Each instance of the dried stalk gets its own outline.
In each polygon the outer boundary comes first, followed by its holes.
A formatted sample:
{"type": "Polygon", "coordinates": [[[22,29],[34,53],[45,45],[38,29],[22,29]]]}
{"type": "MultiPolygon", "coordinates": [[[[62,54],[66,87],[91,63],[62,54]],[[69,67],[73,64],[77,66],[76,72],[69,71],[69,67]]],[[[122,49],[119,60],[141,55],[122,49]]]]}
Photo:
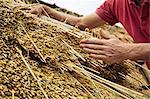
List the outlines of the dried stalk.
{"type": "Polygon", "coordinates": [[[82,67],[93,72],[97,74],[101,74],[99,72],[93,69],[86,66],[81,65],[83,66],[82,67]]]}
{"type": "Polygon", "coordinates": [[[15,94],[14,90],[10,91],[12,92],[12,99],[15,99],[14,92],[15,94]]]}
{"type": "Polygon", "coordinates": [[[133,61],[127,60],[128,63],[134,64],[143,69],[148,71],[149,73],[150,71],[150,70],[139,64],[133,61]]]}
{"type": "MultiPolygon", "coordinates": [[[[108,85],[117,90],[124,95],[130,98],[132,97],[135,98],[140,97],[140,99],[143,99],[144,97],[144,95],[140,93],[127,88],[120,85],[114,83],[105,79],[90,72],[86,71],[90,76],[91,77],[96,80],[100,82],[100,83],[104,83],[104,84],[108,85]]],[[[72,69],[75,71],[75,72],[81,75],[85,74],[85,71],[84,71],[79,67],[76,66],[75,68],[79,70],[72,69]]],[[[89,77],[84,76],[84,78],[87,77],[85,78],[90,80],[89,77]]]]}
{"type": "Polygon", "coordinates": [[[45,42],[48,42],[54,40],[58,38],[58,39],[62,36],[60,35],[55,37],[54,37],[50,39],[45,40],[45,42]]]}
{"type": "MultiPolygon", "coordinates": [[[[85,71],[83,71],[83,69],[81,69],[80,67],[77,67],[77,66],[73,68],[76,68],[76,69],[71,69],[80,75],[83,76],[83,78],[89,79],[88,80],[92,80],[91,77],[90,78],[88,76],[82,75],[85,74],[85,71]],[[82,73],[84,73],[82,74],[82,73]],[[76,69],[77,69],[77,70],[76,69]]],[[[104,88],[108,89],[109,90],[125,98],[125,99],[128,99],[128,97],[127,96],[119,92],[116,91],[116,90],[114,90],[108,87],[109,87],[101,83],[99,83],[101,85],[104,86],[104,88]]],[[[94,78],[94,79],[98,79],[98,78],[94,78]]]]}
{"type": "Polygon", "coordinates": [[[2,43],[9,49],[9,48],[6,44],[2,38],[1,39],[2,43]]]}
{"type": "MultiPolygon", "coordinates": [[[[105,98],[101,95],[101,94],[99,90],[96,85],[92,79],[86,71],[82,66],[80,63],[81,68],[75,65],[76,66],[72,66],[77,69],[79,70],[72,69],[74,68],[71,69],[81,75],[85,74],[87,79],[89,79],[92,83],[96,89],[96,93],[97,93],[99,94],[97,95],[100,99],[100,97],[103,99],[105,98]],[[82,71],[83,71],[83,74],[79,73],[80,72],[78,70],[82,71]],[[99,92],[97,92],[97,91],[98,91],[99,92]]],[[[84,78],[85,78],[85,77],[84,76],[84,78]]]]}
{"type": "Polygon", "coordinates": [[[98,76],[87,71],[90,76],[94,79],[95,79],[100,82],[110,86],[114,88],[124,94],[130,96],[134,98],[141,97],[139,98],[144,98],[144,95],[140,93],[127,88],[122,86],[109,81],[104,79],[104,78],[98,76]]]}
{"type": "Polygon", "coordinates": [[[33,45],[37,51],[39,55],[42,59],[45,64],[46,62],[46,61],[43,56],[40,52],[40,51],[36,45],[30,37],[29,35],[23,26],[21,25],[22,28],[26,34],[33,45]]]}
{"type": "MultiPolygon", "coordinates": [[[[70,32],[65,32],[72,35],[76,37],[77,38],[81,38],[81,37],[75,34],[70,32]]],[[[65,30],[64,29],[64,31],[65,31],[65,30]]]]}
{"type": "Polygon", "coordinates": [[[14,0],[9,0],[9,3],[12,4],[14,3],[14,0]]]}
{"type": "MultiPolygon", "coordinates": [[[[145,84],[130,74],[128,74],[128,76],[134,79],[144,85],[145,84]]],[[[150,90],[150,87],[149,89],[146,85],[145,87],[149,90],[150,90]]]]}
{"type": "Polygon", "coordinates": [[[87,75],[90,79],[90,80],[93,84],[96,89],[96,91],[99,91],[96,93],[100,93],[98,95],[103,99],[105,98],[101,95],[101,94],[99,90],[94,82],[90,76],[87,72],[83,67],[80,63],[80,65],[82,70],[84,71],[85,75],[87,75]]]}
{"type": "Polygon", "coordinates": [[[67,17],[64,22],[66,24],[68,19],[67,17]]]}
{"type": "Polygon", "coordinates": [[[21,51],[16,47],[16,49],[19,53],[24,63],[30,72],[33,77],[37,82],[38,86],[39,84],[40,89],[44,95],[46,99],[49,99],[46,93],[42,87],[40,82],[32,71],[32,70],[27,62],[23,56],[21,51]]]}
{"type": "Polygon", "coordinates": [[[124,95],[119,92],[118,92],[115,90],[114,90],[107,86],[101,83],[99,84],[111,92],[113,92],[117,94],[126,99],[130,99],[130,98],[124,95]]]}
{"type": "MultiPolygon", "coordinates": [[[[81,36],[70,32],[71,31],[66,31],[69,29],[63,26],[63,29],[61,25],[63,23],[59,24],[61,23],[58,24],[60,29],[64,32],[76,37],[77,38],[79,38],[80,40],[81,36]]],[[[49,20],[56,23],[57,22],[54,22],[58,20],[54,20],[52,18],[44,17],[46,16],[41,16],[42,19],[45,19],[43,20],[39,19],[43,22],[45,22],[49,24],[53,24],[52,23],[48,23],[50,22],[45,20],[49,20]]],[[[58,22],[59,22],[60,21],[58,21],[58,22]]],[[[55,24],[54,25],[55,27],[55,24]]]]}
{"type": "Polygon", "coordinates": [[[95,99],[91,92],[90,93],[86,87],[84,87],[84,85],[79,82],[76,78],[72,76],[77,82],[78,83],[79,83],[86,92],[94,99],[95,99]]]}
{"type": "Polygon", "coordinates": [[[70,48],[74,54],[80,58],[85,62],[86,60],[76,51],[66,42],[63,40],[62,40],[66,46],[70,48]]]}

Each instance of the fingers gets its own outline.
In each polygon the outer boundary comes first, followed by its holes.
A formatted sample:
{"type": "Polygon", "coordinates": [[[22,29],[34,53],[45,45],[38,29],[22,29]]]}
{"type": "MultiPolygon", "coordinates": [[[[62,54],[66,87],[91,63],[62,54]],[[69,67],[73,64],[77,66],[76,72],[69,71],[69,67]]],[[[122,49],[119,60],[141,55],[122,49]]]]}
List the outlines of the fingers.
{"type": "Polygon", "coordinates": [[[29,13],[34,14],[38,16],[41,16],[43,11],[43,10],[39,8],[34,8],[36,9],[32,9],[28,11],[29,13]]]}
{"type": "Polygon", "coordinates": [[[84,51],[86,51],[86,53],[92,54],[105,55],[106,52],[102,51],[104,50],[95,50],[87,48],[83,48],[84,51]]]}
{"type": "Polygon", "coordinates": [[[90,57],[92,57],[92,58],[105,61],[107,57],[104,55],[91,54],[90,53],[90,57]]]}
{"type": "Polygon", "coordinates": [[[102,45],[90,44],[80,44],[80,47],[83,48],[87,48],[97,50],[102,50],[107,49],[107,46],[102,45]]]}
{"type": "Polygon", "coordinates": [[[89,39],[85,39],[80,41],[81,44],[104,44],[104,41],[96,38],[91,38],[89,39]]]}
{"type": "Polygon", "coordinates": [[[28,11],[28,12],[33,14],[37,14],[38,13],[37,10],[33,9],[31,10],[28,11]]]}
{"type": "Polygon", "coordinates": [[[39,5],[35,7],[30,10],[26,11],[29,13],[34,14],[38,16],[41,16],[43,13],[43,8],[44,10],[43,5],[39,5]]]}

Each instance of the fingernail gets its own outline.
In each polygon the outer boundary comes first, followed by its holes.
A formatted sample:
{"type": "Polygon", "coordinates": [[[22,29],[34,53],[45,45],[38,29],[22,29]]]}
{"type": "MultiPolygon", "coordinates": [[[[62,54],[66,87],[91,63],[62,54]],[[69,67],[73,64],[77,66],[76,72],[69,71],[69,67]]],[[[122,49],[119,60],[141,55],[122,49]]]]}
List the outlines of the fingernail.
{"type": "Polygon", "coordinates": [[[83,41],[80,41],[80,43],[83,43],[83,41]]]}
{"type": "Polygon", "coordinates": [[[85,41],[86,40],[81,40],[80,43],[84,43],[85,41]]]}
{"type": "Polygon", "coordinates": [[[86,48],[83,48],[83,50],[86,50],[86,48]]]}
{"type": "Polygon", "coordinates": [[[82,48],[83,48],[83,44],[78,45],[82,48]]]}

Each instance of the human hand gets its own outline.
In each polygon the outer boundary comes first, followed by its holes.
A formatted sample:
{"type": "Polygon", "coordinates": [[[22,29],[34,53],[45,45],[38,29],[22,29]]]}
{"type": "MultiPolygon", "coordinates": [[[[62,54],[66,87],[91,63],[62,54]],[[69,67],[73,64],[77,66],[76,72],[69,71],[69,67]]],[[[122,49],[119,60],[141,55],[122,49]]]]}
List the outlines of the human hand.
{"type": "Polygon", "coordinates": [[[114,36],[103,34],[104,38],[105,39],[100,39],[94,38],[81,40],[80,45],[81,49],[82,47],[90,56],[91,57],[96,59],[105,61],[107,63],[111,63],[109,64],[115,63],[119,63],[126,59],[128,59],[129,49],[131,48],[130,44],[125,43],[114,37],[114,36]]]}
{"type": "Polygon", "coordinates": [[[48,6],[43,5],[39,4],[41,5],[36,5],[38,6],[34,7],[30,10],[27,12],[34,14],[38,16],[42,16],[41,15],[46,13],[43,11],[47,9],[44,9],[48,6]]]}

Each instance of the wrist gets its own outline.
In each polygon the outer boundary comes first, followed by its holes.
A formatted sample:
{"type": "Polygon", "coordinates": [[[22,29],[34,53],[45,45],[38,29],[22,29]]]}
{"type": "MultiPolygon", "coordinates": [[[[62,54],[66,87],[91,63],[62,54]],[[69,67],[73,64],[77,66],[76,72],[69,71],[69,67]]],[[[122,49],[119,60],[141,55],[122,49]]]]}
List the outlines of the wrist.
{"type": "Polygon", "coordinates": [[[128,59],[133,60],[148,60],[148,58],[150,54],[149,47],[148,49],[149,45],[147,44],[129,44],[129,48],[128,46],[129,49],[127,55],[128,53],[128,59]]]}
{"type": "Polygon", "coordinates": [[[122,55],[122,56],[124,59],[124,60],[128,59],[133,60],[134,56],[133,58],[134,53],[133,48],[133,44],[123,43],[120,45],[119,44],[120,48],[124,49],[122,51],[121,49],[122,55]]]}
{"type": "Polygon", "coordinates": [[[139,45],[133,44],[128,44],[128,45],[127,49],[128,47],[127,58],[131,60],[136,60],[137,54],[136,50],[135,49],[139,48],[137,46],[139,45]]]}

